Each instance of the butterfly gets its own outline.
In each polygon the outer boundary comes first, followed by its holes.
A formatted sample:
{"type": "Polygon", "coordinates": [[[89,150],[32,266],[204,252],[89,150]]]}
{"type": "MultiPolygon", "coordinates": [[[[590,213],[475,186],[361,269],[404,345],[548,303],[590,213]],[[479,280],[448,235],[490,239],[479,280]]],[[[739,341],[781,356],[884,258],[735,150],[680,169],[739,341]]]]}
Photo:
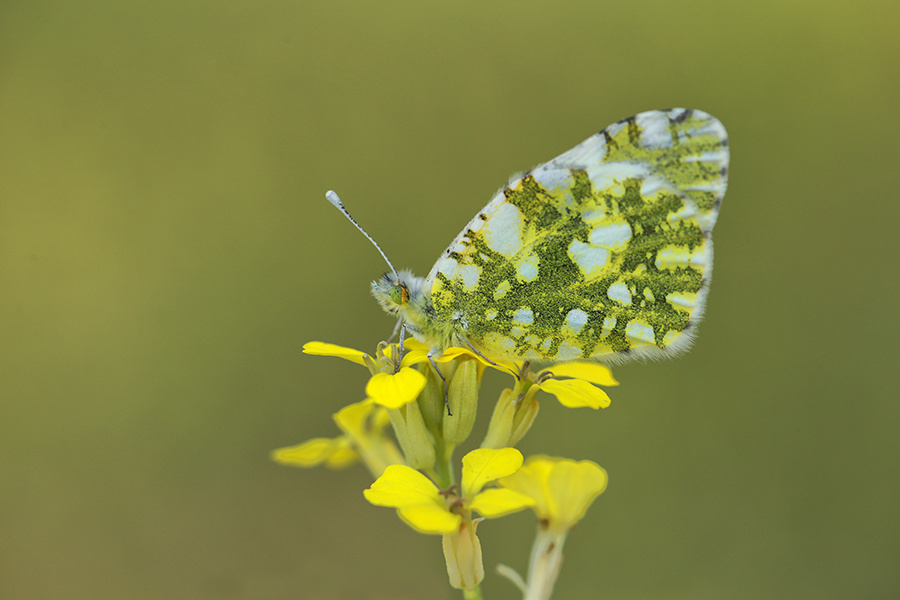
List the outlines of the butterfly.
{"type": "MultiPolygon", "coordinates": [[[[425,278],[393,269],[371,284],[371,292],[382,307],[437,356],[451,346],[469,348],[488,359],[550,363],[582,359],[616,362],[636,357],[661,357],[687,350],[702,316],[712,271],[712,232],[726,188],[729,153],[726,130],[718,120],[701,110],[675,109],[645,112],[617,122],[555,158],[511,179],[454,239],[425,278]]],[[[333,204],[337,194],[329,192],[333,204]]]]}

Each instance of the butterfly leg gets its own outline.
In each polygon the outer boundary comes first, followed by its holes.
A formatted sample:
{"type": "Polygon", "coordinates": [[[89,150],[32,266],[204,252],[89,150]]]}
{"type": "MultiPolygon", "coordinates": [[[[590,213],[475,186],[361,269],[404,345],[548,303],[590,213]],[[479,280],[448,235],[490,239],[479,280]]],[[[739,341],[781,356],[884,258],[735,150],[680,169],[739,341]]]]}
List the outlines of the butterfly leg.
{"type": "Polygon", "coordinates": [[[405,340],[407,337],[407,325],[401,321],[398,321],[398,324],[395,328],[395,330],[391,337],[392,338],[396,335],[398,328],[400,333],[398,348],[398,355],[393,373],[394,375],[399,371],[401,363],[406,351],[405,348],[405,340]]]}
{"type": "MultiPolygon", "coordinates": [[[[475,347],[466,339],[463,337],[459,336],[456,338],[457,342],[458,342],[464,345],[475,354],[490,364],[499,369],[504,368],[499,365],[495,362],[490,359],[481,352],[475,347]]],[[[517,376],[517,373],[513,371],[509,371],[513,376],[517,376]]]]}
{"type": "Polygon", "coordinates": [[[469,341],[462,337],[458,335],[457,340],[462,342],[467,348],[480,357],[495,367],[500,368],[498,364],[491,360],[482,353],[469,342],[469,341]]]}
{"type": "Polygon", "coordinates": [[[391,335],[386,342],[391,343],[401,330],[404,326],[402,319],[398,319],[397,323],[396,323],[391,335]]]}
{"type": "MultiPolygon", "coordinates": [[[[434,357],[439,355],[443,352],[436,347],[429,350],[427,356],[434,370],[442,380],[445,403],[448,415],[452,416],[449,404],[449,393],[448,384],[446,378],[438,367],[434,357]]],[[[398,353],[398,359],[395,365],[394,373],[396,374],[399,370],[401,361],[405,353],[405,342],[407,330],[406,324],[400,325],[400,333],[398,353]]]]}

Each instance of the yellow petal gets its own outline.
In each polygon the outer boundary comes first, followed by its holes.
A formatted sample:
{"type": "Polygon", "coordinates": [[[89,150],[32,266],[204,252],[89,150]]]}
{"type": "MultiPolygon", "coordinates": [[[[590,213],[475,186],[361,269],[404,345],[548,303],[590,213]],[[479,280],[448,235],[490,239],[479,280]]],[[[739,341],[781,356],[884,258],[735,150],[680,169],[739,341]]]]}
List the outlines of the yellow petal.
{"type": "Polygon", "coordinates": [[[419,341],[413,337],[409,337],[404,340],[404,346],[406,350],[410,350],[423,351],[427,352],[430,348],[425,344],[419,341]]]}
{"type": "Polygon", "coordinates": [[[444,503],[443,499],[439,494],[439,490],[429,479],[419,472],[405,465],[394,464],[387,467],[384,472],[368,489],[364,490],[364,496],[369,502],[376,505],[403,508],[420,504],[433,504],[443,509],[444,503]]]}
{"type": "Polygon", "coordinates": [[[600,363],[580,361],[575,361],[554,365],[544,370],[552,372],[555,377],[566,377],[586,380],[594,384],[606,386],[615,386],[619,384],[614,378],[610,369],[606,366],[600,363]]]}
{"type": "Polygon", "coordinates": [[[326,462],[327,467],[333,469],[342,469],[357,463],[360,458],[360,456],[346,437],[342,436],[335,440],[341,442],[326,462]]]}
{"type": "MultiPolygon", "coordinates": [[[[416,364],[428,361],[428,353],[430,348],[413,338],[406,338],[404,341],[404,353],[401,362],[401,367],[412,366],[416,364]]],[[[393,343],[384,348],[384,356],[388,357],[391,361],[396,362],[399,344],[393,343]]]]}
{"type": "MultiPolygon", "coordinates": [[[[412,366],[419,363],[428,362],[428,354],[431,349],[430,347],[420,342],[414,338],[411,337],[404,340],[404,353],[401,362],[401,367],[412,366]]],[[[398,344],[392,344],[386,349],[385,354],[393,360],[396,360],[395,352],[400,349],[398,344]]]]}
{"type": "Polygon", "coordinates": [[[419,532],[429,534],[446,534],[457,530],[461,520],[460,515],[451,513],[445,508],[432,504],[421,504],[398,509],[398,515],[408,524],[419,532]]]}
{"type": "Polygon", "coordinates": [[[379,406],[372,418],[372,426],[373,430],[380,432],[390,425],[390,418],[387,410],[379,406]]]}
{"type": "Polygon", "coordinates": [[[531,506],[535,505],[535,500],[529,496],[510,489],[502,489],[492,488],[483,491],[475,496],[468,506],[471,510],[475,511],[488,518],[494,518],[517,512],[531,506]]]}
{"type": "Polygon", "coordinates": [[[401,367],[409,367],[421,363],[428,362],[428,354],[429,350],[426,348],[424,349],[407,349],[401,361],[401,367]]]}
{"type": "Polygon", "coordinates": [[[605,490],[608,480],[607,472],[596,464],[590,461],[577,462],[568,460],[563,460],[551,472],[547,482],[548,487],[557,499],[556,503],[558,512],[555,518],[562,527],[569,528],[582,519],[588,508],[595,498],[605,490]]]}
{"type": "Polygon", "coordinates": [[[375,374],[369,381],[366,387],[366,394],[376,403],[387,408],[397,409],[415,400],[426,384],[426,377],[413,368],[403,367],[396,374],[380,373],[375,374]]]}
{"type": "Polygon", "coordinates": [[[361,365],[367,366],[363,358],[366,353],[350,348],[328,343],[314,341],[304,344],[302,351],[307,354],[313,355],[332,356],[342,358],[361,365]]]}
{"type": "Polygon", "coordinates": [[[549,379],[538,386],[543,390],[556,396],[562,405],[572,408],[578,407],[605,408],[611,403],[607,394],[599,388],[581,379],[567,379],[563,380],[549,379]]]}
{"type": "MultiPolygon", "coordinates": [[[[352,448],[376,477],[380,475],[389,464],[404,464],[405,460],[394,443],[385,430],[391,423],[387,410],[369,400],[345,406],[332,417],[345,436],[348,447],[352,448]]],[[[328,462],[328,466],[337,467],[343,456],[336,453],[328,462]]]]}
{"type": "Polygon", "coordinates": [[[362,401],[344,407],[334,414],[333,419],[342,431],[353,438],[357,439],[369,436],[369,417],[379,407],[370,401],[362,401]]]}
{"type": "Polygon", "coordinates": [[[500,449],[482,448],[471,451],[463,457],[462,482],[462,495],[466,498],[473,498],[488,483],[499,478],[504,477],[516,472],[521,467],[523,460],[522,454],[516,448],[504,448],[500,449]]]}
{"type": "Polygon", "coordinates": [[[530,457],[519,471],[498,481],[505,488],[514,490],[532,497],[535,501],[534,510],[538,517],[547,522],[550,527],[558,529],[569,529],[584,516],[587,509],[596,497],[605,490],[608,480],[606,471],[591,461],[577,461],[538,455],[530,457]]]}
{"type": "Polygon", "coordinates": [[[451,347],[445,349],[440,356],[434,358],[437,363],[445,363],[460,358],[479,358],[469,350],[457,347],[451,347]]]}
{"type": "Polygon", "coordinates": [[[272,452],[272,459],[281,464],[299,467],[313,467],[326,463],[331,467],[338,468],[349,465],[356,461],[358,455],[350,448],[346,438],[335,439],[323,438],[315,438],[294,446],[278,449],[272,452]]]}
{"type": "Polygon", "coordinates": [[[488,366],[501,371],[505,373],[513,375],[513,377],[518,377],[522,364],[502,359],[497,357],[493,357],[489,359],[495,364],[492,364],[479,356],[480,361],[488,366]]]}
{"type": "Polygon", "coordinates": [[[546,482],[554,463],[537,459],[541,459],[546,457],[529,457],[528,461],[517,472],[510,476],[502,478],[497,482],[503,487],[519,492],[530,497],[535,501],[534,510],[540,519],[548,519],[549,515],[556,513],[554,501],[546,486],[546,482]]]}
{"type": "Polygon", "coordinates": [[[485,366],[491,367],[507,373],[511,373],[514,375],[520,371],[520,365],[514,362],[508,361],[498,358],[492,358],[484,356],[467,349],[455,347],[451,347],[444,351],[444,356],[450,355],[453,358],[464,356],[472,357],[476,359],[485,366]]]}

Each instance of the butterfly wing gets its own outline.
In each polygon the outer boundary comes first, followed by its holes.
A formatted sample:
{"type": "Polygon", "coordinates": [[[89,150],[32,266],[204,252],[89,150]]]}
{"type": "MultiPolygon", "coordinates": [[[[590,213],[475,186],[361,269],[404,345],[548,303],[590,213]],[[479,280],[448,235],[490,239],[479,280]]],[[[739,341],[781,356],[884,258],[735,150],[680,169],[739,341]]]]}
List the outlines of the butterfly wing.
{"type": "Polygon", "coordinates": [[[726,186],[728,154],[726,131],[717,119],[699,110],[649,111],[614,124],[561,155],[514,180],[498,192],[444,252],[425,281],[425,292],[430,295],[434,320],[445,324],[488,357],[527,359],[552,362],[581,358],[618,359],[666,354],[686,349],[702,313],[712,268],[711,233],[726,186]]]}

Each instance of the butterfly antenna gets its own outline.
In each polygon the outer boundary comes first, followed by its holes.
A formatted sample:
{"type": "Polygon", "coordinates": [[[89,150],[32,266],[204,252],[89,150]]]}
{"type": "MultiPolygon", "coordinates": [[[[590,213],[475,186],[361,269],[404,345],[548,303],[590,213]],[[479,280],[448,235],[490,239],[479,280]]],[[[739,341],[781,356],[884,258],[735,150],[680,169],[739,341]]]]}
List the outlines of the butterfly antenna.
{"type": "Polygon", "coordinates": [[[396,276],[397,272],[393,265],[389,260],[386,255],[375,241],[357,222],[350,214],[344,206],[338,196],[332,189],[326,192],[326,199],[339,210],[340,210],[345,217],[349,219],[364,236],[373,244],[392,270],[396,276]]]}

